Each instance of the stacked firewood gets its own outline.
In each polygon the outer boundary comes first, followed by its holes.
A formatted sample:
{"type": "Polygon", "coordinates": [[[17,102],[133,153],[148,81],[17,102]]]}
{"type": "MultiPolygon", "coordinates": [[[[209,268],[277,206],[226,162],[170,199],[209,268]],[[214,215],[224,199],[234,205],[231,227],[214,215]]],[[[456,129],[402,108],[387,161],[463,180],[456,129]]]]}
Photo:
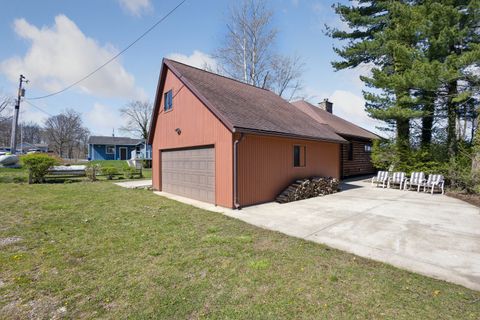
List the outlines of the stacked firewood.
{"type": "Polygon", "coordinates": [[[293,201],[305,199],[334,193],[339,191],[340,186],[340,182],[338,179],[329,177],[315,177],[311,178],[297,180],[286,188],[284,191],[277,196],[276,201],[280,203],[285,203],[293,201]]]}

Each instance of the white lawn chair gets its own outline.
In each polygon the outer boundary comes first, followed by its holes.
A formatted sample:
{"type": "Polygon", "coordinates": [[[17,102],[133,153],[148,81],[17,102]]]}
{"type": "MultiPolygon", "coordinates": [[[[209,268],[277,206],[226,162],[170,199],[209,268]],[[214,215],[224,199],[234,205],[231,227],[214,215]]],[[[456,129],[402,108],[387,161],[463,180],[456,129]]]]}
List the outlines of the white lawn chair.
{"type": "Polygon", "coordinates": [[[425,182],[426,182],[425,177],[425,173],[423,172],[413,172],[410,177],[411,178],[406,179],[405,183],[404,184],[404,189],[407,190],[407,185],[409,191],[412,185],[417,187],[417,192],[419,192],[421,187],[424,186],[425,182]]]}
{"type": "Polygon", "coordinates": [[[428,176],[428,180],[425,182],[424,187],[424,192],[428,189],[426,188],[431,188],[431,193],[433,196],[434,188],[436,187],[441,190],[441,193],[444,194],[444,176],[439,174],[431,174],[428,176]]]}
{"type": "Polygon", "coordinates": [[[385,187],[388,181],[388,177],[389,175],[388,171],[378,171],[377,176],[372,178],[372,183],[371,181],[372,186],[376,183],[377,188],[379,184],[382,184],[382,188],[386,188],[385,187]]]}
{"type": "Polygon", "coordinates": [[[387,188],[390,188],[391,184],[396,185],[394,184],[398,184],[399,185],[399,189],[402,190],[404,183],[406,179],[406,175],[405,172],[394,172],[393,174],[388,180],[387,188]]]}

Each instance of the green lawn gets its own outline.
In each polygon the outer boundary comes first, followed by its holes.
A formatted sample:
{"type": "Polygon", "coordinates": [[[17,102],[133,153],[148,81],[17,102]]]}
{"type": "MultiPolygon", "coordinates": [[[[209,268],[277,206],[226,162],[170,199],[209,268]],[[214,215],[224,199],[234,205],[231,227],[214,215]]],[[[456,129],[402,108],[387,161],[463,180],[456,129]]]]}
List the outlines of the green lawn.
{"type": "Polygon", "coordinates": [[[129,190],[118,187],[109,182],[67,184],[34,185],[20,184],[0,184],[0,318],[14,319],[63,317],[76,319],[97,318],[121,319],[125,318],[182,319],[210,318],[215,319],[337,319],[341,318],[436,319],[480,319],[480,293],[462,287],[415,274],[313,243],[257,228],[219,214],[205,211],[157,196],[147,190],[129,190]]]}
{"type": "Polygon", "coordinates": [[[23,182],[27,182],[28,180],[28,175],[27,171],[23,168],[6,168],[0,167],[0,183],[6,183],[23,182]]]}

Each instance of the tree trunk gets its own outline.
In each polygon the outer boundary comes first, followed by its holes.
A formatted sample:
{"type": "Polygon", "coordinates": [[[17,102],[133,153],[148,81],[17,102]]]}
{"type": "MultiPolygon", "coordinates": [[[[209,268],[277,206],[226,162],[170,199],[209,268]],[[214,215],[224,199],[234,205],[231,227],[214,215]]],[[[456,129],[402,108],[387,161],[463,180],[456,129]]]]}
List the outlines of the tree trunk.
{"type": "Polygon", "coordinates": [[[396,128],[397,146],[399,153],[400,158],[402,162],[405,161],[406,152],[409,148],[410,144],[409,139],[409,127],[410,129],[409,119],[397,119],[396,122],[396,128]]]}
{"type": "Polygon", "coordinates": [[[397,143],[399,147],[405,147],[409,146],[410,142],[410,120],[406,119],[397,119],[397,143]]]}
{"type": "MultiPolygon", "coordinates": [[[[477,125],[475,136],[473,141],[474,141],[472,152],[472,161],[471,174],[475,183],[476,184],[480,184],[480,131],[477,125]]],[[[480,117],[479,113],[477,113],[475,122],[479,123],[479,117],[480,117]]]]}
{"type": "Polygon", "coordinates": [[[422,119],[421,140],[421,148],[427,148],[430,146],[432,139],[432,134],[434,115],[435,107],[434,100],[435,100],[433,96],[427,96],[424,105],[423,110],[425,114],[422,119]]]}
{"type": "Polygon", "coordinates": [[[457,92],[457,81],[452,81],[454,82],[449,83],[448,87],[447,110],[447,124],[448,122],[447,131],[447,141],[448,155],[451,157],[455,156],[457,152],[456,126],[457,120],[457,104],[453,100],[457,92]]]}

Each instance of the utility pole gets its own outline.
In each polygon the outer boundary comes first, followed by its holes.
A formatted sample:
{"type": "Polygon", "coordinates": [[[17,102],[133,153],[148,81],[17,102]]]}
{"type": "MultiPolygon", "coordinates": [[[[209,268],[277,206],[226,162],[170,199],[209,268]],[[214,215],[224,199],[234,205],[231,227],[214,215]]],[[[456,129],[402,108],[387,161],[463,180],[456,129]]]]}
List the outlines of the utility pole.
{"type": "Polygon", "coordinates": [[[18,124],[19,111],[21,100],[21,98],[25,96],[25,89],[23,89],[23,83],[29,81],[22,75],[20,75],[19,81],[19,85],[17,98],[14,110],[14,114],[12,120],[11,142],[10,151],[12,154],[16,154],[16,145],[17,147],[16,135],[18,124]]]}

